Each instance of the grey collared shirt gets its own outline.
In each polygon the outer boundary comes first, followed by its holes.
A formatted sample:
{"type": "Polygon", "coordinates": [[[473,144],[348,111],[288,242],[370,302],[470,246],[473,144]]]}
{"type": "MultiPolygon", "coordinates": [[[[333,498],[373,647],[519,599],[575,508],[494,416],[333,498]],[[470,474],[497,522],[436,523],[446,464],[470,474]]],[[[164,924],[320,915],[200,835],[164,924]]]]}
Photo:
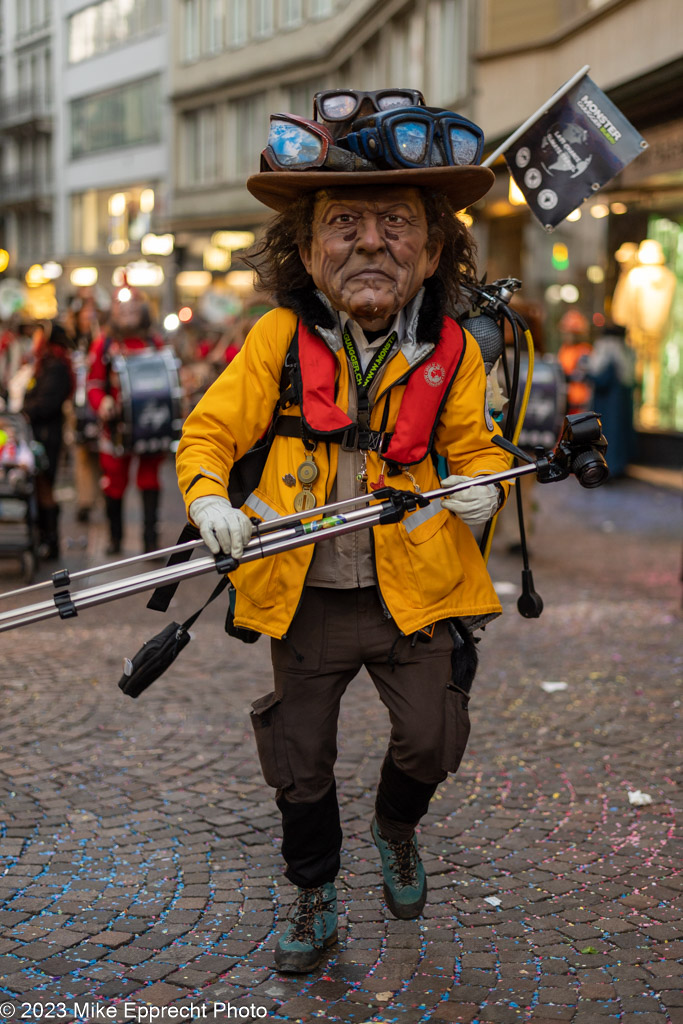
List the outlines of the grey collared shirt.
{"type": "MultiPolygon", "coordinates": [[[[371,531],[364,529],[316,543],[314,557],[305,582],[311,586],[344,589],[376,585],[376,577],[373,557],[371,531]]],[[[371,408],[386,368],[400,349],[406,322],[405,313],[402,309],[384,335],[370,342],[358,324],[350,318],[341,314],[339,318],[340,333],[347,329],[353,339],[364,372],[388,336],[395,330],[398,336],[392,355],[379,368],[368,393],[371,408]]],[[[339,445],[337,473],[329,497],[329,501],[344,500],[367,492],[367,483],[361,478],[364,460],[359,451],[346,451],[339,445]]],[[[355,422],[357,415],[357,391],[353,374],[349,372],[348,415],[355,422]]]]}

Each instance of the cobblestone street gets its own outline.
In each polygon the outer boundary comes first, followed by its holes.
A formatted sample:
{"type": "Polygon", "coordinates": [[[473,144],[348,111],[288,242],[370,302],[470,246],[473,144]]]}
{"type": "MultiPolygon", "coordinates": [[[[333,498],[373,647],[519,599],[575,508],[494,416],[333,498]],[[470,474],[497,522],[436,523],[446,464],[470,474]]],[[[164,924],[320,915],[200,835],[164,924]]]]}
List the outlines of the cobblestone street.
{"type": "MultiPolygon", "coordinates": [[[[262,781],[248,716],[251,702],[271,689],[268,643],[246,646],[223,633],[226,598],[206,609],[191,643],[171,669],[135,702],[118,690],[121,662],[172,618],[182,620],[209,595],[212,577],[183,583],[167,616],[145,610],[145,594],[2,634],[2,734],[0,760],[0,1020],[232,1020],[389,1022],[580,1024],[683,1024],[681,847],[675,845],[676,784],[680,772],[681,590],[681,494],[631,479],[586,492],[573,480],[536,489],[539,511],[530,541],[535,584],[546,605],[540,620],[524,620],[516,610],[522,561],[495,542],[489,568],[507,613],[485,630],[471,708],[473,732],[461,770],[441,786],[418,835],[431,888],[423,917],[410,923],[391,919],[382,902],[377,852],[368,835],[376,782],[388,735],[386,716],[364,672],[349,688],[342,714],[338,779],[345,837],[340,878],[340,940],[320,969],[308,976],[278,976],[271,955],[287,914],[292,888],[282,879],[278,817],[271,792],[262,781]]],[[[76,570],[105,561],[103,525],[77,526],[65,509],[66,564],[76,570]]],[[[162,539],[173,544],[183,519],[168,467],[162,539]]],[[[0,591],[22,586],[16,563],[0,561],[0,591]]],[[[137,552],[136,524],[127,531],[126,555],[137,552]]]]}

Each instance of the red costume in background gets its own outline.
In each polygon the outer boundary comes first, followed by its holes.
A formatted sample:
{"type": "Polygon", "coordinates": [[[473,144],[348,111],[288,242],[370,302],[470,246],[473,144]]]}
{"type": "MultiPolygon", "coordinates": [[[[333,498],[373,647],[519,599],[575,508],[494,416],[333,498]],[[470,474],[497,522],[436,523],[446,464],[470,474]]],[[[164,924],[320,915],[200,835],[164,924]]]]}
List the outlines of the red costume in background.
{"type": "MultiPolygon", "coordinates": [[[[122,507],[133,455],[120,450],[116,436],[116,428],[120,413],[118,380],[112,365],[112,358],[117,355],[127,356],[151,347],[162,348],[162,341],[151,336],[145,337],[145,331],[138,334],[114,338],[103,335],[96,339],[91,350],[87,385],[89,402],[102,421],[99,439],[99,456],[102,473],[101,485],[104,492],[110,531],[109,554],[120,553],[123,533],[122,507]],[[108,418],[101,415],[102,403],[109,395],[117,407],[117,414],[108,418]]],[[[159,480],[159,467],[164,457],[160,454],[137,455],[136,484],[142,495],[144,519],[144,551],[154,551],[157,547],[157,520],[160,485],[159,480]]]]}

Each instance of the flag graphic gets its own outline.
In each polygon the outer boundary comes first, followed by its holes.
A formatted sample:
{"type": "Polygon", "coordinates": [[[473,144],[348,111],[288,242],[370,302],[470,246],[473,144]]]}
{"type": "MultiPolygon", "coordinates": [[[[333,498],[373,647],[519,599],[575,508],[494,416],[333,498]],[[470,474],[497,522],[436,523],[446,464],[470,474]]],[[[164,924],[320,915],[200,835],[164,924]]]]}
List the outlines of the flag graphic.
{"type": "Polygon", "coordinates": [[[530,126],[505,153],[510,172],[523,194],[531,211],[549,232],[587,198],[594,194],[640,154],[648,145],[629,121],[586,74],[530,126]]]}

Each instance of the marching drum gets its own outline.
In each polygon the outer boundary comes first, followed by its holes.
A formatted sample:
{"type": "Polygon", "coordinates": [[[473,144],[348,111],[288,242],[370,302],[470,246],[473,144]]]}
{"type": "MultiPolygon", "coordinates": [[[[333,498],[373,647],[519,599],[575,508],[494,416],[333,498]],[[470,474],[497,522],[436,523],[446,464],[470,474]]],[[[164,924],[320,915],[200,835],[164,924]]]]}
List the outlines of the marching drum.
{"type": "Polygon", "coordinates": [[[181,433],[182,421],[181,402],[182,392],[178,372],[178,361],[172,349],[168,347],[160,349],[148,349],[125,356],[115,355],[112,359],[112,369],[118,377],[122,412],[122,421],[120,425],[120,442],[124,451],[135,454],[150,454],[174,450],[181,433]]]}

